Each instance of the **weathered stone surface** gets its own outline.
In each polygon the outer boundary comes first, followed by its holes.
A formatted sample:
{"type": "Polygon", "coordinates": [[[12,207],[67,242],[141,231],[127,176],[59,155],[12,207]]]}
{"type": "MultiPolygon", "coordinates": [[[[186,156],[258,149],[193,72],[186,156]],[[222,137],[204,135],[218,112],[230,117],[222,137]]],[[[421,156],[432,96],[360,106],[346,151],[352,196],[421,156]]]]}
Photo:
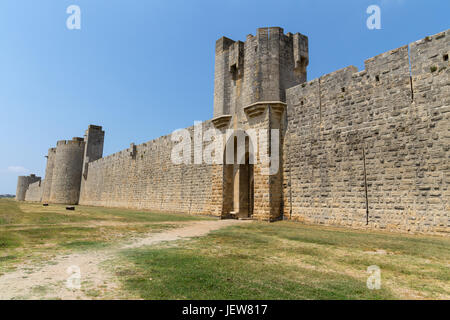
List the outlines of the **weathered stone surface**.
{"type": "MultiPolygon", "coordinates": [[[[171,153],[174,143],[169,135],[135,146],[135,156],[133,157],[129,149],[124,150],[90,163],[87,168],[89,173],[86,179],[83,178],[80,200],[80,204],[90,205],[148,209],[164,212],[180,212],[200,214],[214,214],[212,196],[212,185],[214,181],[212,174],[212,166],[205,164],[173,164],[171,160],[171,153]]],[[[213,124],[209,121],[203,123],[203,131],[207,130],[213,124]]],[[[194,163],[193,144],[192,142],[191,162],[194,163]]],[[[188,130],[193,134],[193,127],[189,127],[188,130]]],[[[216,210],[216,214],[221,214],[216,210]]]]}
{"type": "Polygon", "coordinates": [[[35,182],[30,184],[26,192],[25,201],[41,202],[42,200],[43,189],[42,187],[41,180],[39,180],[35,182]]]}
{"type": "MultiPolygon", "coordinates": [[[[312,223],[395,230],[446,233],[450,231],[449,202],[450,102],[449,61],[450,35],[448,30],[366,60],[363,72],[351,66],[305,83],[308,62],[308,38],[300,34],[284,34],[283,28],[259,28],[256,36],[249,35],[244,43],[223,37],[216,42],[214,119],[201,123],[203,132],[214,127],[220,132],[225,154],[232,149],[241,134],[246,139],[243,163],[217,164],[196,163],[194,151],[209,143],[191,144],[191,164],[173,164],[170,153],[175,143],[167,135],[102,158],[104,134],[101,127],[90,126],[83,140],[63,141],[49,151],[45,181],[41,182],[27,177],[18,177],[17,200],[46,201],[74,204],[136,208],[158,211],[245,217],[249,216],[262,220],[290,219],[312,223]],[[248,129],[280,131],[280,170],[272,175],[265,175],[268,164],[250,163],[250,151],[253,145],[248,129]],[[229,129],[236,130],[234,135],[226,135],[229,129]]],[[[188,129],[194,141],[194,126],[188,129]]],[[[259,142],[261,131],[256,131],[255,137],[259,142]]],[[[255,156],[260,159],[261,149],[255,156]]]]}
{"type": "Polygon", "coordinates": [[[369,227],[405,231],[448,232],[450,227],[449,212],[449,183],[445,179],[449,171],[449,136],[450,124],[448,112],[450,96],[449,91],[449,64],[445,57],[450,47],[450,36],[449,31],[409,44],[410,60],[407,45],[366,60],[364,71],[358,72],[353,66],[343,69],[287,90],[288,122],[284,148],[284,214],[286,218],[315,223],[354,226],[366,226],[365,174],[368,192],[369,227]],[[366,171],[364,173],[364,154],[366,171]]]}
{"type": "Polygon", "coordinates": [[[55,162],[56,152],[56,148],[51,148],[48,150],[47,161],[47,162],[45,174],[45,178],[43,182],[42,189],[43,187],[42,198],[42,202],[47,202],[50,200],[50,196],[52,184],[53,176],[53,171],[55,162]]]}
{"type": "Polygon", "coordinates": [[[57,142],[52,179],[52,183],[49,202],[53,203],[70,204],[78,204],[79,198],[82,172],[83,158],[85,147],[85,141],[81,138],[73,138],[73,140],[62,140],[57,142]]]}
{"type": "Polygon", "coordinates": [[[18,176],[18,182],[16,192],[16,201],[39,201],[41,200],[35,200],[40,193],[39,188],[40,190],[40,185],[41,177],[38,177],[34,174],[27,176],[18,176]],[[30,188],[30,187],[31,185],[34,185],[30,188]],[[38,185],[35,184],[38,183],[38,185]]]}

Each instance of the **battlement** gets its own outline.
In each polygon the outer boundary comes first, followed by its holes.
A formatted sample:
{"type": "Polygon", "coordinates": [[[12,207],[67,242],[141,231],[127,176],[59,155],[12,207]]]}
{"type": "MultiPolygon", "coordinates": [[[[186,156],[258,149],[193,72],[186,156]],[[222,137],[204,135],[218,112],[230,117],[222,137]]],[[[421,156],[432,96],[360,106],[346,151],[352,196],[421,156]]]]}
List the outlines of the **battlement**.
{"type": "Polygon", "coordinates": [[[432,73],[444,71],[449,68],[449,60],[450,32],[450,28],[448,30],[429,36],[414,42],[409,45],[411,62],[411,73],[413,77],[418,76],[422,74],[426,74],[430,75],[432,73]]]}
{"type": "Polygon", "coordinates": [[[344,68],[343,68],[328,74],[324,75],[320,77],[320,81],[321,85],[325,86],[329,85],[330,88],[336,86],[342,91],[342,88],[345,88],[344,85],[353,80],[353,77],[358,71],[357,67],[353,66],[349,66],[344,68]]]}
{"type": "Polygon", "coordinates": [[[65,145],[74,145],[83,146],[84,144],[84,139],[79,137],[75,137],[71,140],[61,140],[57,141],[57,147],[65,145]]]}
{"type": "Polygon", "coordinates": [[[216,41],[216,47],[215,45],[216,51],[216,55],[217,53],[221,53],[224,51],[228,50],[228,49],[235,41],[230,39],[226,37],[222,37],[216,41]]]}
{"type": "Polygon", "coordinates": [[[388,74],[392,75],[409,74],[409,66],[408,46],[402,46],[402,47],[394,49],[371,58],[365,60],[365,70],[369,76],[382,76],[388,74]]]}
{"type": "Polygon", "coordinates": [[[27,179],[33,182],[35,182],[41,179],[41,177],[37,176],[35,175],[37,174],[31,174],[27,176],[19,176],[19,178],[27,179]]]}
{"type": "Polygon", "coordinates": [[[322,76],[318,78],[289,89],[297,90],[299,87],[304,88],[315,83],[318,79],[323,87],[334,86],[343,88],[347,84],[353,81],[361,81],[358,79],[365,79],[376,83],[393,79],[397,81],[399,77],[419,76],[421,74],[429,75],[433,73],[445,70],[449,64],[448,54],[450,39],[450,29],[434,35],[428,36],[404,46],[379,54],[364,61],[365,69],[360,71],[354,66],[349,66],[322,76]]]}
{"type": "Polygon", "coordinates": [[[88,126],[88,130],[102,130],[102,126],[94,125],[92,125],[92,124],[88,126]]]}
{"type": "Polygon", "coordinates": [[[298,33],[294,34],[290,33],[284,34],[283,28],[278,27],[258,28],[256,35],[248,35],[245,42],[232,40],[225,37],[220,38],[216,43],[215,78],[214,109],[214,118],[225,116],[235,116],[243,122],[246,118],[243,109],[248,106],[261,101],[285,101],[285,89],[306,81],[306,68],[309,62],[308,49],[308,38],[298,33]]]}

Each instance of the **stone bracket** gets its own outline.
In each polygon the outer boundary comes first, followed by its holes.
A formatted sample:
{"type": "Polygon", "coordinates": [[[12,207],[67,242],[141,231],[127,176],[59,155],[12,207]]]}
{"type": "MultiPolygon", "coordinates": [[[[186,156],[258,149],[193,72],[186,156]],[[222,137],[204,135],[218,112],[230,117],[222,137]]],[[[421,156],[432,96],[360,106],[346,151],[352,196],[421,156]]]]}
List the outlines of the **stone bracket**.
{"type": "Polygon", "coordinates": [[[217,129],[221,129],[229,125],[230,119],[233,117],[230,115],[221,115],[223,116],[219,116],[213,119],[212,118],[212,122],[217,129]]]}
{"type": "Polygon", "coordinates": [[[273,111],[278,114],[281,115],[284,111],[287,105],[286,103],[279,101],[264,101],[260,102],[257,102],[248,106],[244,108],[244,111],[247,115],[250,118],[258,116],[264,113],[266,109],[270,106],[273,111]]]}
{"type": "Polygon", "coordinates": [[[281,116],[285,110],[287,106],[287,104],[285,103],[279,103],[271,105],[271,109],[275,115],[281,116]]]}

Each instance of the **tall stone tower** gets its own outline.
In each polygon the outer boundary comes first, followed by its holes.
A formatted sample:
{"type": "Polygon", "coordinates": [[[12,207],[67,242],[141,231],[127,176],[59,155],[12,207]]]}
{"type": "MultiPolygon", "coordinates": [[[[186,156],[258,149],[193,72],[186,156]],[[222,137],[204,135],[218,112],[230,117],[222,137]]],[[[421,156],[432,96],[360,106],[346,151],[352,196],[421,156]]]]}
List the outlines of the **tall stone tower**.
{"type": "Polygon", "coordinates": [[[308,49],[308,38],[300,34],[284,33],[283,29],[278,27],[270,28],[258,28],[256,36],[248,35],[245,42],[236,41],[223,37],[216,42],[214,100],[214,117],[212,121],[215,127],[220,130],[226,138],[225,143],[225,155],[230,150],[239,150],[239,141],[245,141],[245,157],[235,157],[233,164],[226,163],[223,167],[215,167],[217,177],[214,198],[221,203],[222,216],[234,215],[240,217],[253,217],[264,220],[276,220],[282,215],[282,162],[281,147],[277,150],[268,148],[271,157],[278,157],[278,167],[275,173],[270,168],[274,161],[264,163],[260,162],[251,163],[250,150],[260,150],[254,156],[262,160],[261,145],[260,141],[264,140],[262,134],[266,132],[270,142],[275,139],[280,147],[283,139],[286,99],[285,90],[306,81],[306,68],[309,62],[308,49]],[[249,129],[256,129],[257,134],[251,140],[247,133],[249,129]],[[228,129],[235,130],[231,137],[228,129]],[[273,129],[279,134],[272,135],[273,129]]]}
{"type": "Polygon", "coordinates": [[[308,52],[308,38],[300,33],[293,34],[289,33],[285,34],[281,27],[258,28],[256,36],[248,35],[245,42],[236,41],[223,37],[216,41],[214,92],[214,117],[237,115],[241,119],[244,115],[244,108],[258,102],[268,101],[277,102],[285,102],[285,90],[306,81],[306,67],[309,61],[308,52]]]}
{"type": "Polygon", "coordinates": [[[84,135],[85,147],[83,163],[83,177],[86,178],[88,173],[88,164],[91,162],[102,158],[103,152],[104,138],[105,132],[103,131],[101,126],[89,125],[89,126],[84,135]]]}
{"type": "Polygon", "coordinates": [[[53,171],[49,202],[65,204],[78,204],[79,199],[82,171],[83,161],[85,146],[85,142],[83,138],[74,138],[71,140],[62,140],[57,142],[53,171]]]}
{"type": "MultiPolygon", "coordinates": [[[[82,176],[87,177],[88,164],[93,161],[100,159],[103,153],[104,133],[101,126],[90,125],[86,131],[84,138],[74,138],[71,140],[62,140],[57,142],[57,146],[48,150],[45,178],[41,187],[42,197],[39,199],[43,202],[65,204],[78,204],[82,180],[82,176]]],[[[29,185],[41,179],[32,174],[31,176],[22,176],[18,178],[16,197],[19,202],[25,200],[29,185]]]]}
{"type": "Polygon", "coordinates": [[[55,163],[56,153],[56,148],[50,148],[48,151],[46,168],[44,181],[43,185],[42,202],[49,202],[52,184],[53,176],[53,171],[55,163]]]}

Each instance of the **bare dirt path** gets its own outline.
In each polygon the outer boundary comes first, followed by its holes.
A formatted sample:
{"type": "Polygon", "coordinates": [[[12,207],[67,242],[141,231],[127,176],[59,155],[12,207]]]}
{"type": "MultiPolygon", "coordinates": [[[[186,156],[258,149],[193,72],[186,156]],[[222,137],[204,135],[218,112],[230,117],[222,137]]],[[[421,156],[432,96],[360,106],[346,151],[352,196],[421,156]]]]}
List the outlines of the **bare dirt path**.
{"type": "Polygon", "coordinates": [[[45,261],[40,265],[23,265],[13,272],[0,276],[0,299],[59,299],[126,298],[118,293],[119,283],[114,275],[109,273],[102,264],[108,260],[114,258],[122,249],[137,248],[143,246],[154,245],[162,242],[173,241],[206,235],[210,232],[228,226],[250,222],[235,220],[209,220],[190,223],[182,227],[148,235],[143,237],[112,248],[97,250],[89,250],[83,253],[75,253],[58,257],[50,261],[45,261]]]}

